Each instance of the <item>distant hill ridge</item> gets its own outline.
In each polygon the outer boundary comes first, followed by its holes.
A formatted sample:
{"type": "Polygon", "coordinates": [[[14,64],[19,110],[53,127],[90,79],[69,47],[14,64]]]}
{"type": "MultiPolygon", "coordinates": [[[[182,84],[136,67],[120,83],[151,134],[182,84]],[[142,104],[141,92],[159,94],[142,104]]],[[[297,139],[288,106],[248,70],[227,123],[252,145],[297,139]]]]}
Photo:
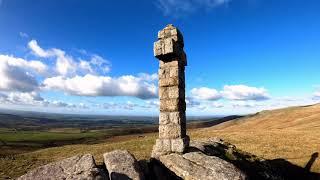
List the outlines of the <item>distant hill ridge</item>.
{"type": "Polygon", "coordinates": [[[290,107],[281,109],[271,110],[266,110],[255,114],[232,120],[218,125],[210,128],[216,130],[238,130],[236,131],[243,130],[277,130],[281,129],[290,130],[310,130],[314,131],[316,130],[320,130],[320,104],[316,104],[312,105],[304,106],[290,107]]]}

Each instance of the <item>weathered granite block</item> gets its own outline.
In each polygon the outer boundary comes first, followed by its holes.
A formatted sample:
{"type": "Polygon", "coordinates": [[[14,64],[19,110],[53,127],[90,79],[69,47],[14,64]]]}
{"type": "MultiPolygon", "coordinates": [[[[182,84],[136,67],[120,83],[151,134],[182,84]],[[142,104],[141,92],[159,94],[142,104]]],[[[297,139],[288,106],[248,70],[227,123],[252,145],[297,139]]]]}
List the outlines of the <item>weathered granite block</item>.
{"type": "Polygon", "coordinates": [[[171,67],[175,67],[181,65],[181,62],[176,59],[177,60],[168,61],[164,61],[160,60],[159,63],[159,67],[162,68],[171,67]]]}
{"type": "Polygon", "coordinates": [[[185,94],[184,90],[181,89],[177,86],[170,86],[168,87],[159,87],[159,96],[160,100],[163,99],[173,99],[178,98],[183,99],[185,98],[185,94]]]}
{"type": "Polygon", "coordinates": [[[159,79],[159,87],[174,86],[178,86],[183,83],[178,77],[171,78],[169,77],[170,78],[159,79]]]}
{"type": "Polygon", "coordinates": [[[181,131],[181,126],[177,124],[167,124],[165,125],[159,125],[159,137],[162,138],[172,139],[176,138],[180,138],[182,134],[181,131]]]}
{"type": "Polygon", "coordinates": [[[186,104],[184,100],[182,99],[177,98],[173,98],[171,99],[161,99],[160,104],[160,111],[163,112],[168,112],[181,111],[185,111],[186,107],[186,104]]]}
{"type": "MultiPolygon", "coordinates": [[[[185,114],[186,113],[182,112],[176,111],[178,112],[160,112],[159,117],[159,124],[162,125],[170,124],[170,123],[172,124],[185,125],[186,117],[185,118],[185,114]]],[[[181,128],[184,129],[186,128],[181,128]]]]}
{"type": "Polygon", "coordinates": [[[169,77],[170,77],[170,69],[168,68],[160,68],[158,71],[158,78],[161,79],[165,79],[169,77]]]}
{"type": "Polygon", "coordinates": [[[171,140],[169,139],[160,138],[156,140],[155,149],[156,150],[158,151],[171,152],[171,140]]]}
{"type": "Polygon", "coordinates": [[[65,159],[42,166],[30,171],[26,174],[16,179],[19,180],[44,180],[59,179],[72,180],[76,179],[97,180],[104,180],[108,179],[107,174],[101,169],[97,167],[94,159],[91,154],[87,154],[83,155],[78,155],[65,159]]]}
{"type": "MultiPolygon", "coordinates": [[[[159,158],[162,164],[182,179],[193,180],[244,180],[249,179],[246,174],[239,169],[231,163],[217,157],[213,156],[208,156],[202,153],[198,152],[191,152],[181,155],[182,154],[173,153],[168,155],[162,156],[159,158]]],[[[273,179],[269,177],[265,179],[273,179]]]]}
{"type": "Polygon", "coordinates": [[[168,87],[168,98],[172,99],[176,98],[183,99],[185,98],[185,93],[184,89],[182,89],[177,86],[171,86],[173,87],[168,87]]]}
{"type": "Polygon", "coordinates": [[[170,123],[169,114],[168,112],[160,112],[159,117],[159,124],[161,125],[165,125],[170,123]]]}
{"type": "Polygon", "coordinates": [[[161,58],[170,57],[178,57],[183,56],[183,52],[181,50],[181,45],[177,43],[174,39],[170,38],[166,39],[164,39],[158,40],[158,41],[154,43],[154,56],[161,58]]]}
{"type": "Polygon", "coordinates": [[[187,136],[183,138],[171,139],[171,151],[176,152],[178,152],[183,153],[185,150],[187,146],[188,148],[189,144],[189,137],[187,136]]]}
{"type": "Polygon", "coordinates": [[[185,113],[183,112],[171,112],[170,111],[169,116],[171,123],[176,124],[184,125],[182,124],[184,124],[186,120],[185,113]]]}
{"type": "Polygon", "coordinates": [[[183,36],[182,36],[180,31],[172,25],[170,24],[167,26],[162,30],[158,32],[158,39],[165,39],[170,38],[174,39],[174,40],[182,45],[182,49],[183,47],[183,36]]]}
{"type": "Polygon", "coordinates": [[[144,175],[142,170],[139,164],[135,158],[132,154],[125,150],[117,150],[103,154],[104,162],[109,174],[109,179],[114,180],[128,179],[137,180],[145,180],[144,175]]]}
{"type": "Polygon", "coordinates": [[[168,87],[160,87],[158,89],[159,93],[159,97],[160,101],[162,99],[168,99],[169,97],[169,91],[168,87]]]}
{"type": "Polygon", "coordinates": [[[158,71],[158,75],[159,79],[165,79],[170,77],[172,78],[176,78],[184,76],[184,66],[179,67],[177,66],[171,66],[167,67],[160,67],[160,69],[158,71]]]}

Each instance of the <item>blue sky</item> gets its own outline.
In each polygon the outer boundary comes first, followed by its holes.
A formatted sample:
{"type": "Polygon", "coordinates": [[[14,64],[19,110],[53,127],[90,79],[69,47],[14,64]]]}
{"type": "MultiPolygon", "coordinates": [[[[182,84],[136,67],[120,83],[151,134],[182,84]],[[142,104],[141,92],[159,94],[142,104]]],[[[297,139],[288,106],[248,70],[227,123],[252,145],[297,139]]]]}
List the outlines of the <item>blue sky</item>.
{"type": "Polygon", "coordinates": [[[317,103],[320,98],[320,70],[320,21],[320,2],[316,0],[303,1],[299,0],[172,0],[136,1],[132,0],[120,1],[49,0],[45,1],[37,0],[0,0],[0,108],[69,113],[132,115],[158,115],[157,84],[158,61],[153,56],[153,42],[156,41],[157,32],[171,22],[183,32],[188,62],[186,69],[187,115],[221,115],[250,113],[262,110],[297,105],[317,103]]]}

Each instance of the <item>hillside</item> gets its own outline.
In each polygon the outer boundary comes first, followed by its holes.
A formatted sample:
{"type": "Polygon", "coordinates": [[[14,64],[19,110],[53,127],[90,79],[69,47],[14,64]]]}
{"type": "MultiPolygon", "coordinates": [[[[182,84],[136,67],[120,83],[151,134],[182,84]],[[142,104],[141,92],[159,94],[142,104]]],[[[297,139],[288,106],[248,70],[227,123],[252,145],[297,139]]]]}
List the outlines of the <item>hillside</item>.
{"type": "Polygon", "coordinates": [[[314,172],[320,172],[320,161],[318,158],[318,154],[320,151],[320,104],[307,106],[295,107],[259,112],[259,113],[227,122],[208,128],[204,128],[191,134],[196,138],[204,138],[212,136],[218,136],[232,143],[237,145],[238,148],[265,158],[270,159],[286,160],[301,167],[309,168],[314,172]]]}
{"type": "Polygon", "coordinates": [[[246,130],[254,128],[256,130],[288,130],[311,131],[320,131],[320,103],[315,105],[296,107],[291,107],[283,109],[274,110],[268,111],[263,111],[251,116],[224,123],[214,127],[213,129],[218,130],[246,130]]]}
{"type": "MultiPolygon", "coordinates": [[[[320,105],[311,105],[313,106],[293,107],[269,111],[265,111],[252,115],[240,118],[207,128],[189,129],[188,133],[192,139],[206,139],[212,137],[220,137],[226,141],[236,145],[239,149],[267,159],[277,164],[277,168],[282,168],[289,173],[296,170],[297,166],[308,169],[314,172],[320,172],[320,161],[317,156],[320,150],[320,105]]],[[[155,132],[146,134],[121,136],[110,138],[96,144],[87,144],[67,145],[59,147],[48,148],[26,153],[10,156],[0,158],[0,177],[15,177],[23,174],[27,171],[41,165],[78,154],[90,153],[94,155],[100,165],[102,162],[102,154],[115,149],[126,149],[133,153],[139,160],[148,159],[157,136],[155,132]]]]}

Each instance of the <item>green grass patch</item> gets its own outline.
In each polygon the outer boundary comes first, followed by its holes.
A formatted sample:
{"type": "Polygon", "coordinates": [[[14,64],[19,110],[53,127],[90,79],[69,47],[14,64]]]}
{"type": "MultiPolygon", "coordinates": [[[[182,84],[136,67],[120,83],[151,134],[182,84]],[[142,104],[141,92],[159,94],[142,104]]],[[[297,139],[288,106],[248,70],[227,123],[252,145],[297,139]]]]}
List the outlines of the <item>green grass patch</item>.
{"type": "Polygon", "coordinates": [[[86,138],[92,138],[101,136],[109,134],[107,132],[97,131],[93,131],[77,133],[71,132],[72,133],[66,132],[60,132],[30,131],[12,131],[8,130],[6,131],[0,131],[0,141],[7,143],[16,142],[33,142],[35,143],[39,142],[58,141],[63,141],[79,139],[86,138]]]}

